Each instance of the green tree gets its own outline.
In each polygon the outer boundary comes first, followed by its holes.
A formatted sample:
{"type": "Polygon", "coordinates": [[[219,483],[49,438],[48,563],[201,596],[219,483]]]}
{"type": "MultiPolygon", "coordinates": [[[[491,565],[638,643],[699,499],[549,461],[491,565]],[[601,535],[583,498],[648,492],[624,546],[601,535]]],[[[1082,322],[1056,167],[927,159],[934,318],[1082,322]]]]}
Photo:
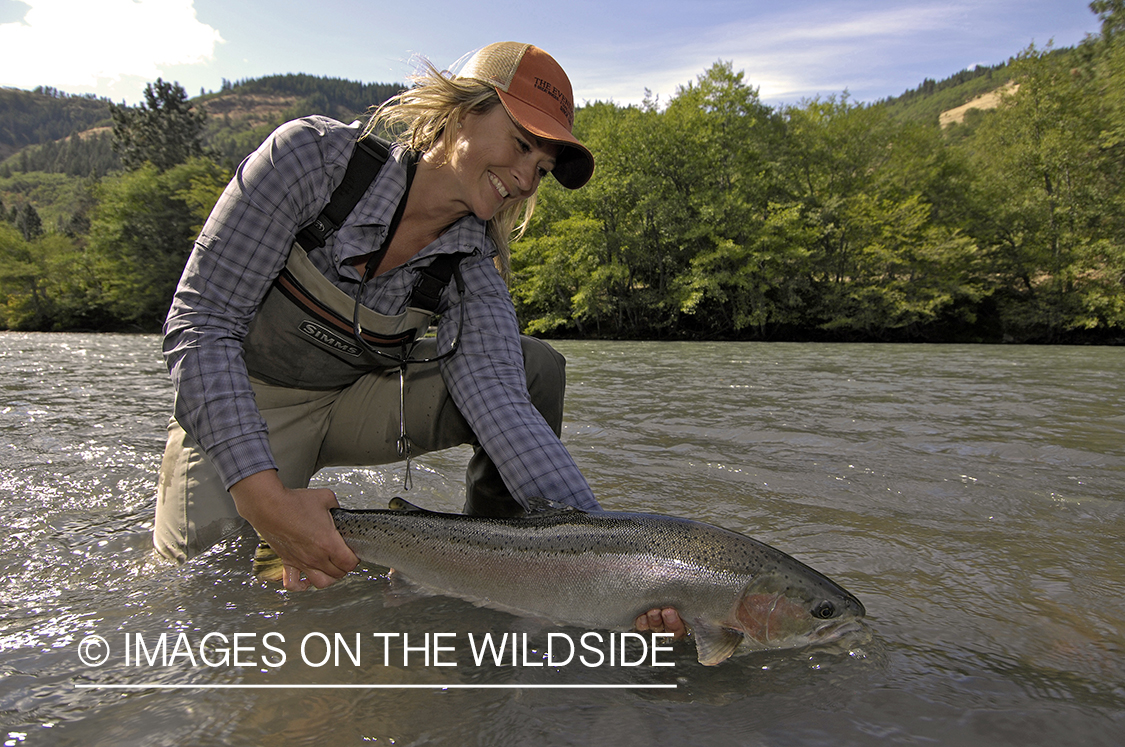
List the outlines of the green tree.
{"type": "Polygon", "coordinates": [[[1119,327],[1125,322],[1121,315],[1123,237],[1113,207],[1121,207],[1122,163],[1119,150],[1106,147],[1105,134],[1112,129],[1093,69],[1081,66],[1073,55],[1050,54],[1032,47],[1011,66],[1018,90],[1004,99],[1004,104],[982,123],[967,146],[971,150],[980,203],[989,205],[988,217],[977,230],[983,242],[989,246],[992,270],[1000,285],[1004,330],[1014,339],[1051,339],[1074,330],[1119,327]]]}
{"type": "Polygon", "coordinates": [[[54,315],[53,300],[43,287],[42,279],[46,274],[44,253],[35,251],[31,243],[14,225],[0,222],[0,292],[6,301],[0,309],[0,328],[37,330],[48,329],[54,315]]]}
{"type": "Polygon", "coordinates": [[[89,250],[102,304],[120,323],[144,329],[158,329],[166,313],[174,288],[197,234],[231,174],[206,159],[195,158],[161,172],[155,165],[147,164],[133,171],[104,179],[98,189],[99,200],[91,215],[89,250]]]}
{"type": "Polygon", "coordinates": [[[969,209],[964,193],[968,186],[958,165],[946,156],[937,126],[893,118],[885,107],[852,104],[846,96],[812,100],[786,110],[786,149],[780,165],[788,198],[779,208],[787,211],[799,206],[800,223],[788,222],[794,232],[792,245],[808,252],[806,267],[809,289],[801,294],[805,302],[804,323],[847,336],[900,338],[924,334],[926,329],[952,318],[973,319],[973,308],[983,297],[974,241],[958,232],[958,223],[969,209]]]}
{"type": "Polygon", "coordinates": [[[759,337],[769,337],[770,329],[780,326],[795,328],[805,324],[805,310],[813,299],[810,280],[812,251],[819,241],[822,228],[807,216],[799,205],[770,204],[765,220],[752,241],[741,244],[729,239],[721,241],[694,257],[689,271],[684,278],[685,293],[681,301],[685,314],[694,315],[704,308],[709,312],[717,332],[730,336],[750,329],[759,337]]]}
{"type": "Polygon", "coordinates": [[[1094,0],[1089,7],[1098,16],[1102,23],[1102,37],[1107,42],[1116,42],[1116,37],[1125,31],[1125,0],[1094,0]]]}
{"type": "Polygon", "coordinates": [[[29,241],[11,224],[0,223],[0,328],[40,331],[51,331],[67,329],[104,329],[107,321],[100,309],[87,258],[75,242],[60,234],[44,232],[29,241]]]}
{"type": "Polygon", "coordinates": [[[30,241],[43,235],[43,230],[42,221],[37,210],[29,202],[20,209],[16,215],[15,223],[23,235],[25,241],[30,241]]]}
{"type": "Polygon", "coordinates": [[[126,169],[134,170],[149,162],[160,172],[185,162],[191,158],[206,157],[211,154],[204,145],[203,137],[206,124],[206,114],[193,108],[184,89],[177,83],[158,80],[147,85],[145,91],[145,102],[135,108],[110,104],[113,123],[114,145],[126,169]]]}
{"type": "Polygon", "coordinates": [[[814,334],[839,339],[996,339],[1001,331],[1014,340],[1060,339],[1082,329],[1109,334],[1125,325],[1125,62],[1117,21],[1122,0],[1107,0],[1104,36],[1067,53],[1028,53],[1002,68],[1018,85],[996,111],[975,112],[972,125],[944,133],[933,118],[899,117],[890,106],[855,104],[845,94],[772,111],[727,63],[716,64],[663,105],[649,96],[639,108],[600,103],[578,110],[575,132],[597,154],[598,168],[588,187],[573,193],[546,183],[529,237],[513,246],[514,297],[521,320],[529,331],[617,336],[770,337],[814,334]]]}
{"type": "Polygon", "coordinates": [[[634,219],[644,195],[651,191],[645,183],[647,175],[629,163],[629,154],[648,147],[647,129],[656,113],[599,102],[576,112],[575,132],[598,156],[598,167],[591,182],[581,190],[567,191],[550,180],[541,185],[535,224],[526,238],[512,245],[514,295],[522,321],[539,331],[581,329],[583,333],[605,336],[621,336],[639,321],[634,316],[643,305],[636,298],[641,291],[636,280],[638,268],[646,259],[634,219]],[[581,298],[584,312],[580,319],[575,317],[575,298],[581,298]],[[584,260],[575,262],[575,249],[569,242],[579,241],[577,249],[584,260]],[[534,288],[523,292],[526,283],[534,288]]]}
{"type": "Polygon", "coordinates": [[[697,297],[701,287],[686,280],[700,255],[727,255],[749,251],[764,229],[770,198],[776,194],[775,158],[780,141],[780,120],[758,99],[758,90],[746,83],[742,72],[735,72],[728,61],[714,64],[694,82],[680,88],[661,118],[662,148],[657,173],[670,154],[678,155],[677,175],[665,174],[665,197],[678,207],[673,212],[654,212],[663,230],[676,239],[665,243],[666,249],[659,286],[667,310],[682,313],[712,310],[707,303],[685,302],[685,294],[697,297]],[[664,278],[670,274],[675,278],[670,284],[664,278]]]}
{"type": "Polygon", "coordinates": [[[622,285],[624,268],[620,263],[608,261],[605,252],[605,237],[601,222],[585,216],[576,216],[552,222],[549,233],[519,242],[520,251],[514,255],[513,296],[526,322],[525,329],[532,334],[552,333],[573,327],[581,335],[599,331],[603,322],[614,317],[616,306],[615,289],[622,285]]]}
{"type": "Polygon", "coordinates": [[[710,288],[685,286],[695,257],[718,247],[747,245],[761,228],[770,192],[770,153],[777,139],[777,120],[729,63],[717,63],[692,83],[680,88],[664,108],[649,96],[641,107],[620,107],[602,103],[579,110],[575,130],[599,157],[595,177],[585,189],[569,194],[548,185],[542,190],[541,216],[531,241],[513,246],[514,262],[531,274],[549,266],[556,275],[566,259],[567,242],[576,241],[581,248],[581,268],[558,276],[567,278],[568,292],[520,294],[522,315],[536,325],[561,326],[563,319],[604,336],[675,335],[686,315],[699,315],[700,323],[709,327],[710,288]],[[521,251],[528,255],[520,266],[521,251]]]}

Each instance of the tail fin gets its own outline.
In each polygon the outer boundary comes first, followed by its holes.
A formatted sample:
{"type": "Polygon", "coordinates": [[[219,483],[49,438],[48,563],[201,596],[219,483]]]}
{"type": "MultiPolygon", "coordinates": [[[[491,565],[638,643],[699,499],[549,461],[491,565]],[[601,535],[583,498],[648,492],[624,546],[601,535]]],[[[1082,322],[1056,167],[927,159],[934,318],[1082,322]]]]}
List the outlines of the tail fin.
{"type": "Polygon", "coordinates": [[[283,581],[284,568],[282,560],[264,539],[260,538],[260,542],[255,552],[252,569],[252,574],[261,582],[279,582],[283,581]]]}

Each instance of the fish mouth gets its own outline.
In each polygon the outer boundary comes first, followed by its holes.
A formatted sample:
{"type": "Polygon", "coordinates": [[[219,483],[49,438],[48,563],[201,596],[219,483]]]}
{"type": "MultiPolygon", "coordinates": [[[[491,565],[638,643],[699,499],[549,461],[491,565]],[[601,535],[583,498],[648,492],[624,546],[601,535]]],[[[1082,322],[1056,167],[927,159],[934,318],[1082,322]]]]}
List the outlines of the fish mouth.
{"type": "Polygon", "coordinates": [[[864,628],[858,620],[847,620],[845,621],[829,621],[817,628],[809,634],[808,641],[812,644],[822,644],[836,641],[849,634],[857,632],[864,628]]]}

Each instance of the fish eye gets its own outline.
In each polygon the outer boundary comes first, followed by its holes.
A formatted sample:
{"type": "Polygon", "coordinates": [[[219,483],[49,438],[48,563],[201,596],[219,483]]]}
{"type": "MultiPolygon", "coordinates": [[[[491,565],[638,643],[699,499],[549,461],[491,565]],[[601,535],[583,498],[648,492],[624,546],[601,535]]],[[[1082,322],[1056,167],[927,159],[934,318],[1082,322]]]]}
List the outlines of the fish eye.
{"type": "Polygon", "coordinates": [[[820,603],[813,609],[811,614],[815,617],[821,619],[830,619],[835,616],[836,611],[835,606],[829,601],[825,600],[820,603]]]}

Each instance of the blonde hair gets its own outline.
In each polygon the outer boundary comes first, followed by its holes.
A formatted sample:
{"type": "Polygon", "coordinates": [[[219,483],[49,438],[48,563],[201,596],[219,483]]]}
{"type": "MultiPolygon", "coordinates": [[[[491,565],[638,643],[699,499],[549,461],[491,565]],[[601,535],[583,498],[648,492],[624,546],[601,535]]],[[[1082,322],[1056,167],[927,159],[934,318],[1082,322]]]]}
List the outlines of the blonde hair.
{"type": "MultiPolygon", "coordinates": [[[[459,124],[470,113],[486,113],[501,103],[495,88],[476,80],[458,78],[447,72],[441,72],[428,61],[422,60],[423,71],[411,77],[412,87],[396,95],[373,110],[363,134],[380,134],[414,151],[426,152],[441,140],[446,155],[452,152],[459,124]]],[[[510,242],[521,237],[530,223],[536,201],[534,194],[527,198],[503,207],[488,223],[487,232],[499,250],[494,263],[506,282],[510,274],[510,242]]]]}

